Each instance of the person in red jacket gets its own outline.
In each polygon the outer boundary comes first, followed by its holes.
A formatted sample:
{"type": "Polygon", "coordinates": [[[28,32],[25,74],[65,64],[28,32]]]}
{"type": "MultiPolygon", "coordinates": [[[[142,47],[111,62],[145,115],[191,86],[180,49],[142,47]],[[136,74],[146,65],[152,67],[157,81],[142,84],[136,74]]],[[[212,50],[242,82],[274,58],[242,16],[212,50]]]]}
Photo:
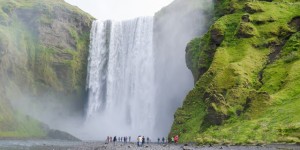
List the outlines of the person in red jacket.
{"type": "Polygon", "coordinates": [[[179,136],[177,134],[174,138],[175,143],[178,143],[179,139],[179,136]]]}

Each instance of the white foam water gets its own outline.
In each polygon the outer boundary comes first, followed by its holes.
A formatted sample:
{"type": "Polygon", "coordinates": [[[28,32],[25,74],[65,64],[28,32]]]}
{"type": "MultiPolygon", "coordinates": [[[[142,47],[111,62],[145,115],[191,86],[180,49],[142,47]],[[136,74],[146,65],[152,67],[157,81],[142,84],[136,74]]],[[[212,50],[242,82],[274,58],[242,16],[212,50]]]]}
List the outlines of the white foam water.
{"type": "Polygon", "coordinates": [[[97,21],[93,22],[90,39],[91,39],[88,69],[87,86],[89,96],[87,110],[87,122],[97,120],[99,123],[98,131],[103,135],[100,136],[111,135],[136,135],[141,134],[151,136],[154,129],[156,111],[155,106],[154,64],[153,45],[153,17],[142,17],[136,19],[118,22],[116,21],[97,21]]]}

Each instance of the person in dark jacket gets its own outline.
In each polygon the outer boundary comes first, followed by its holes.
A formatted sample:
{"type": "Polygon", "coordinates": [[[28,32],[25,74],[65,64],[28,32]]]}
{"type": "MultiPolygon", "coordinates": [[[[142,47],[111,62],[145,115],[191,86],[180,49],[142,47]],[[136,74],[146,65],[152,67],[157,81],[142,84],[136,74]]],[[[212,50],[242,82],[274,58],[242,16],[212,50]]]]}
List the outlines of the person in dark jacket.
{"type": "Polygon", "coordinates": [[[115,135],[113,139],[114,145],[116,145],[117,139],[117,137],[115,135]]]}
{"type": "Polygon", "coordinates": [[[142,147],[145,143],[145,137],[143,135],[142,140],[142,147]]]}

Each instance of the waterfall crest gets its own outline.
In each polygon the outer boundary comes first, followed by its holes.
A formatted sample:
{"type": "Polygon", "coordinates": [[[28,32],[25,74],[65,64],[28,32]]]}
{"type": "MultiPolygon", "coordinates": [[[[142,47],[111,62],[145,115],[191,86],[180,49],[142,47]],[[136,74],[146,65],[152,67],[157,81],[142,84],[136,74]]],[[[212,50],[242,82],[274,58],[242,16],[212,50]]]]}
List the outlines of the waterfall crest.
{"type": "Polygon", "coordinates": [[[118,22],[116,21],[97,21],[93,22],[91,33],[90,51],[87,80],[87,88],[89,95],[87,107],[87,121],[95,120],[99,120],[101,126],[95,130],[100,130],[105,135],[133,135],[142,134],[150,136],[153,132],[155,121],[155,104],[154,65],[153,42],[153,17],[142,17],[136,19],[118,22]]]}

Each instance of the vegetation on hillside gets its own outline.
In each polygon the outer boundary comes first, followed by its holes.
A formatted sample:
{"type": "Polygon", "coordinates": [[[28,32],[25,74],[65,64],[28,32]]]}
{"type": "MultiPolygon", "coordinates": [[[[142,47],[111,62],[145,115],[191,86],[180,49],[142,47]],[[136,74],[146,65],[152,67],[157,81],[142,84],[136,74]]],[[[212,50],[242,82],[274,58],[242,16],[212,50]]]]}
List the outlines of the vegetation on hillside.
{"type": "Polygon", "coordinates": [[[190,42],[186,51],[187,65],[193,73],[196,82],[194,88],[187,96],[182,107],[178,109],[175,115],[175,120],[169,136],[180,135],[181,142],[196,142],[200,144],[214,143],[225,144],[249,144],[272,143],[300,143],[300,96],[300,63],[300,8],[300,2],[297,0],[283,0],[263,1],[241,0],[217,0],[215,10],[216,20],[207,33],[201,38],[197,38],[190,42]]]}
{"type": "MultiPolygon", "coordinates": [[[[15,109],[16,105],[23,107],[25,101],[33,101],[37,104],[45,103],[48,107],[42,108],[44,112],[50,109],[49,101],[56,101],[63,106],[67,104],[80,103],[77,105],[83,107],[85,91],[85,83],[89,38],[89,31],[93,18],[79,9],[66,3],[62,0],[0,0],[0,97],[0,138],[29,138],[42,137],[46,135],[45,126],[30,117],[24,115],[15,109]]],[[[55,113],[62,113],[60,109],[56,108],[55,113]]],[[[34,110],[37,106],[32,105],[29,109],[34,110]]],[[[80,109],[75,106],[74,109],[80,109]]]]}

